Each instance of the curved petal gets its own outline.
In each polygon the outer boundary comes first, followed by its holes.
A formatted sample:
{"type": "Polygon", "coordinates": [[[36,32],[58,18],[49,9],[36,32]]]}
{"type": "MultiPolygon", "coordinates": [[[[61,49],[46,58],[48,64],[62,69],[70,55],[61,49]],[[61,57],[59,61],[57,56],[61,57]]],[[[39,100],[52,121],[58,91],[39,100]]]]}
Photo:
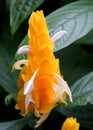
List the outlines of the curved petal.
{"type": "Polygon", "coordinates": [[[17,54],[23,54],[27,53],[31,51],[31,47],[29,45],[25,45],[21,47],[20,47],[17,52],[17,54]]]}
{"type": "Polygon", "coordinates": [[[28,112],[28,107],[30,103],[33,103],[34,105],[34,102],[31,96],[31,93],[30,92],[26,95],[25,100],[25,111],[26,113],[25,114],[29,113],[28,112]]]}
{"type": "Polygon", "coordinates": [[[53,88],[55,92],[54,100],[55,102],[61,100],[62,98],[62,96],[64,92],[61,88],[60,90],[60,87],[54,83],[53,84],[53,88]]]}
{"type": "Polygon", "coordinates": [[[53,38],[51,38],[53,42],[55,42],[68,33],[65,31],[61,31],[57,32],[56,34],[53,34],[55,35],[51,37],[53,38]]]}
{"type": "Polygon", "coordinates": [[[28,63],[28,60],[21,60],[17,61],[14,65],[13,64],[12,71],[15,70],[21,70],[22,69],[21,65],[24,65],[28,63]]]}
{"type": "Polygon", "coordinates": [[[31,92],[34,87],[33,82],[36,75],[38,71],[37,69],[29,81],[24,84],[24,94],[25,96],[28,92],[29,94],[29,90],[31,92]]]}
{"type": "Polygon", "coordinates": [[[59,87],[60,87],[62,91],[66,92],[69,96],[71,103],[72,101],[72,95],[70,90],[67,84],[63,79],[64,78],[61,78],[58,74],[54,73],[54,75],[59,85],[59,87]]]}

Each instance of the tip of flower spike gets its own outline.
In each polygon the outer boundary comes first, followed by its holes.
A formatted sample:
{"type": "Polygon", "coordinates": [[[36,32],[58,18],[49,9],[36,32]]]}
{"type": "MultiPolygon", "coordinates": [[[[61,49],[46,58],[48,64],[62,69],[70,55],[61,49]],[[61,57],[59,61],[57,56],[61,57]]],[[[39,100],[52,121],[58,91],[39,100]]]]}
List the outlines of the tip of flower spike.
{"type": "Polygon", "coordinates": [[[55,36],[52,36],[52,41],[55,42],[58,40],[62,37],[66,35],[67,34],[69,34],[67,32],[63,30],[64,31],[60,31],[53,35],[55,36]]]}
{"type": "Polygon", "coordinates": [[[31,48],[29,45],[25,45],[21,47],[20,47],[17,52],[17,54],[24,54],[30,52],[31,48]]]}

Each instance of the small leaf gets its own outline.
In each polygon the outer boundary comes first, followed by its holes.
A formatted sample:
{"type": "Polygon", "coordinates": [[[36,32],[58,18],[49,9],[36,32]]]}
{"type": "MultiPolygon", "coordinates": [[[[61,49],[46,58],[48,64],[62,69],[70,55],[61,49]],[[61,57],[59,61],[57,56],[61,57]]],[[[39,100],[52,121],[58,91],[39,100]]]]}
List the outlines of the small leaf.
{"type": "Polygon", "coordinates": [[[12,34],[14,34],[21,24],[29,15],[29,14],[42,4],[42,2],[45,0],[37,0],[39,1],[35,0],[10,0],[10,25],[12,34]]]}
{"type": "Polygon", "coordinates": [[[8,95],[5,97],[5,104],[8,105],[9,105],[12,99],[14,99],[15,101],[16,97],[17,94],[13,93],[8,95]]]}

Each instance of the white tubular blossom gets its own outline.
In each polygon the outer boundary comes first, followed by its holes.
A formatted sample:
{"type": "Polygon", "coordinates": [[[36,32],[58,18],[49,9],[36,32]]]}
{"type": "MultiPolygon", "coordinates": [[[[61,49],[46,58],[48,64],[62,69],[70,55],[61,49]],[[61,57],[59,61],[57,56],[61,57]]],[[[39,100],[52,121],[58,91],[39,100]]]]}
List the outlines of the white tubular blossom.
{"type": "MultiPolygon", "coordinates": [[[[59,74],[54,73],[54,77],[55,77],[58,83],[58,87],[60,87],[62,94],[65,92],[69,95],[70,100],[72,103],[72,95],[70,90],[66,82],[67,81],[63,81],[65,80],[58,75],[59,74]]],[[[60,97],[60,94],[59,95],[60,97]]]]}
{"type": "Polygon", "coordinates": [[[25,45],[21,47],[20,47],[17,52],[17,54],[22,54],[29,53],[31,51],[31,47],[29,45],[25,45]]]}
{"type": "Polygon", "coordinates": [[[61,38],[62,37],[66,35],[67,34],[69,34],[65,31],[60,31],[58,32],[51,37],[53,38],[51,38],[53,42],[55,42],[61,38]]]}
{"type": "Polygon", "coordinates": [[[38,71],[37,69],[29,81],[24,84],[24,95],[25,95],[30,92],[31,92],[34,87],[33,82],[36,75],[38,71]]]}

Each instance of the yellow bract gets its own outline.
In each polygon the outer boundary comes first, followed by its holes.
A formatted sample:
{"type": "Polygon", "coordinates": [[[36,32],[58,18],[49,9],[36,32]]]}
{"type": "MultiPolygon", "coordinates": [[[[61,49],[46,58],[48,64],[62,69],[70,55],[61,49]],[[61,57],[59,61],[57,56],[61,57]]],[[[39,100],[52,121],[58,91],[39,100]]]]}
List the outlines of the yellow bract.
{"type": "Polygon", "coordinates": [[[71,118],[67,118],[63,124],[61,130],[79,130],[79,128],[80,124],[78,123],[77,122],[76,118],[70,117],[71,118]]]}
{"type": "MultiPolygon", "coordinates": [[[[35,70],[39,68],[39,71],[34,81],[34,84],[35,88],[33,93],[33,97],[36,103],[35,107],[37,108],[40,113],[44,113],[49,111],[53,108],[54,104],[53,97],[55,93],[53,87],[52,88],[52,83],[56,81],[53,76],[53,74],[54,72],[60,74],[59,69],[59,60],[55,59],[53,52],[53,48],[54,44],[52,40],[50,39],[48,30],[44,16],[42,11],[38,11],[36,12],[37,13],[33,12],[29,20],[29,25],[28,34],[29,40],[28,42],[31,47],[31,52],[28,53],[28,64],[24,67],[23,68],[20,73],[18,83],[19,88],[20,88],[24,87],[24,83],[30,80],[30,79],[32,75],[35,71],[35,70]]],[[[23,97],[25,98],[25,96],[20,96],[21,94],[19,93],[20,98],[22,97],[22,99],[24,102],[23,97]]],[[[19,106],[17,102],[17,106],[22,110],[22,107],[19,106]]],[[[19,101],[21,105],[21,99],[20,102],[18,97],[18,99],[18,103],[19,101]]],[[[23,105],[24,107],[24,104],[23,105]]],[[[25,113],[24,114],[25,116],[25,113]]]]}
{"type": "MultiPolygon", "coordinates": [[[[27,114],[32,112],[32,110],[35,110],[35,114],[38,118],[39,115],[41,117],[39,121],[37,123],[35,127],[38,127],[47,117],[52,109],[57,103],[62,102],[65,100],[67,94],[69,95],[71,102],[72,100],[72,96],[69,88],[66,82],[65,82],[60,74],[59,64],[59,60],[54,57],[53,50],[54,44],[51,38],[50,38],[47,26],[46,21],[44,17],[43,11],[38,11],[36,12],[37,13],[33,12],[29,19],[28,39],[28,45],[22,46],[24,47],[19,48],[18,53],[19,54],[28,53],[28,57],[26,61],[25,60],[18,61],[14,64],[13,68],[18,69],[16,68],[21,69],[19,76],[18,83],[19,92],[17,98],[17,103],[15,108],[18,109],[20,109],[20,114],[24,116],[27,114]],[[23,62],[24,66],[23,68],[19,66],[23,63],[21,62],[24,61],[26,62],[23,62]]],[[[62,35],[64,35],[64,31],[60,33],[62,33],[62,35]]],[[[56,36],[57,37],[58,33],[56,36]]]]}

